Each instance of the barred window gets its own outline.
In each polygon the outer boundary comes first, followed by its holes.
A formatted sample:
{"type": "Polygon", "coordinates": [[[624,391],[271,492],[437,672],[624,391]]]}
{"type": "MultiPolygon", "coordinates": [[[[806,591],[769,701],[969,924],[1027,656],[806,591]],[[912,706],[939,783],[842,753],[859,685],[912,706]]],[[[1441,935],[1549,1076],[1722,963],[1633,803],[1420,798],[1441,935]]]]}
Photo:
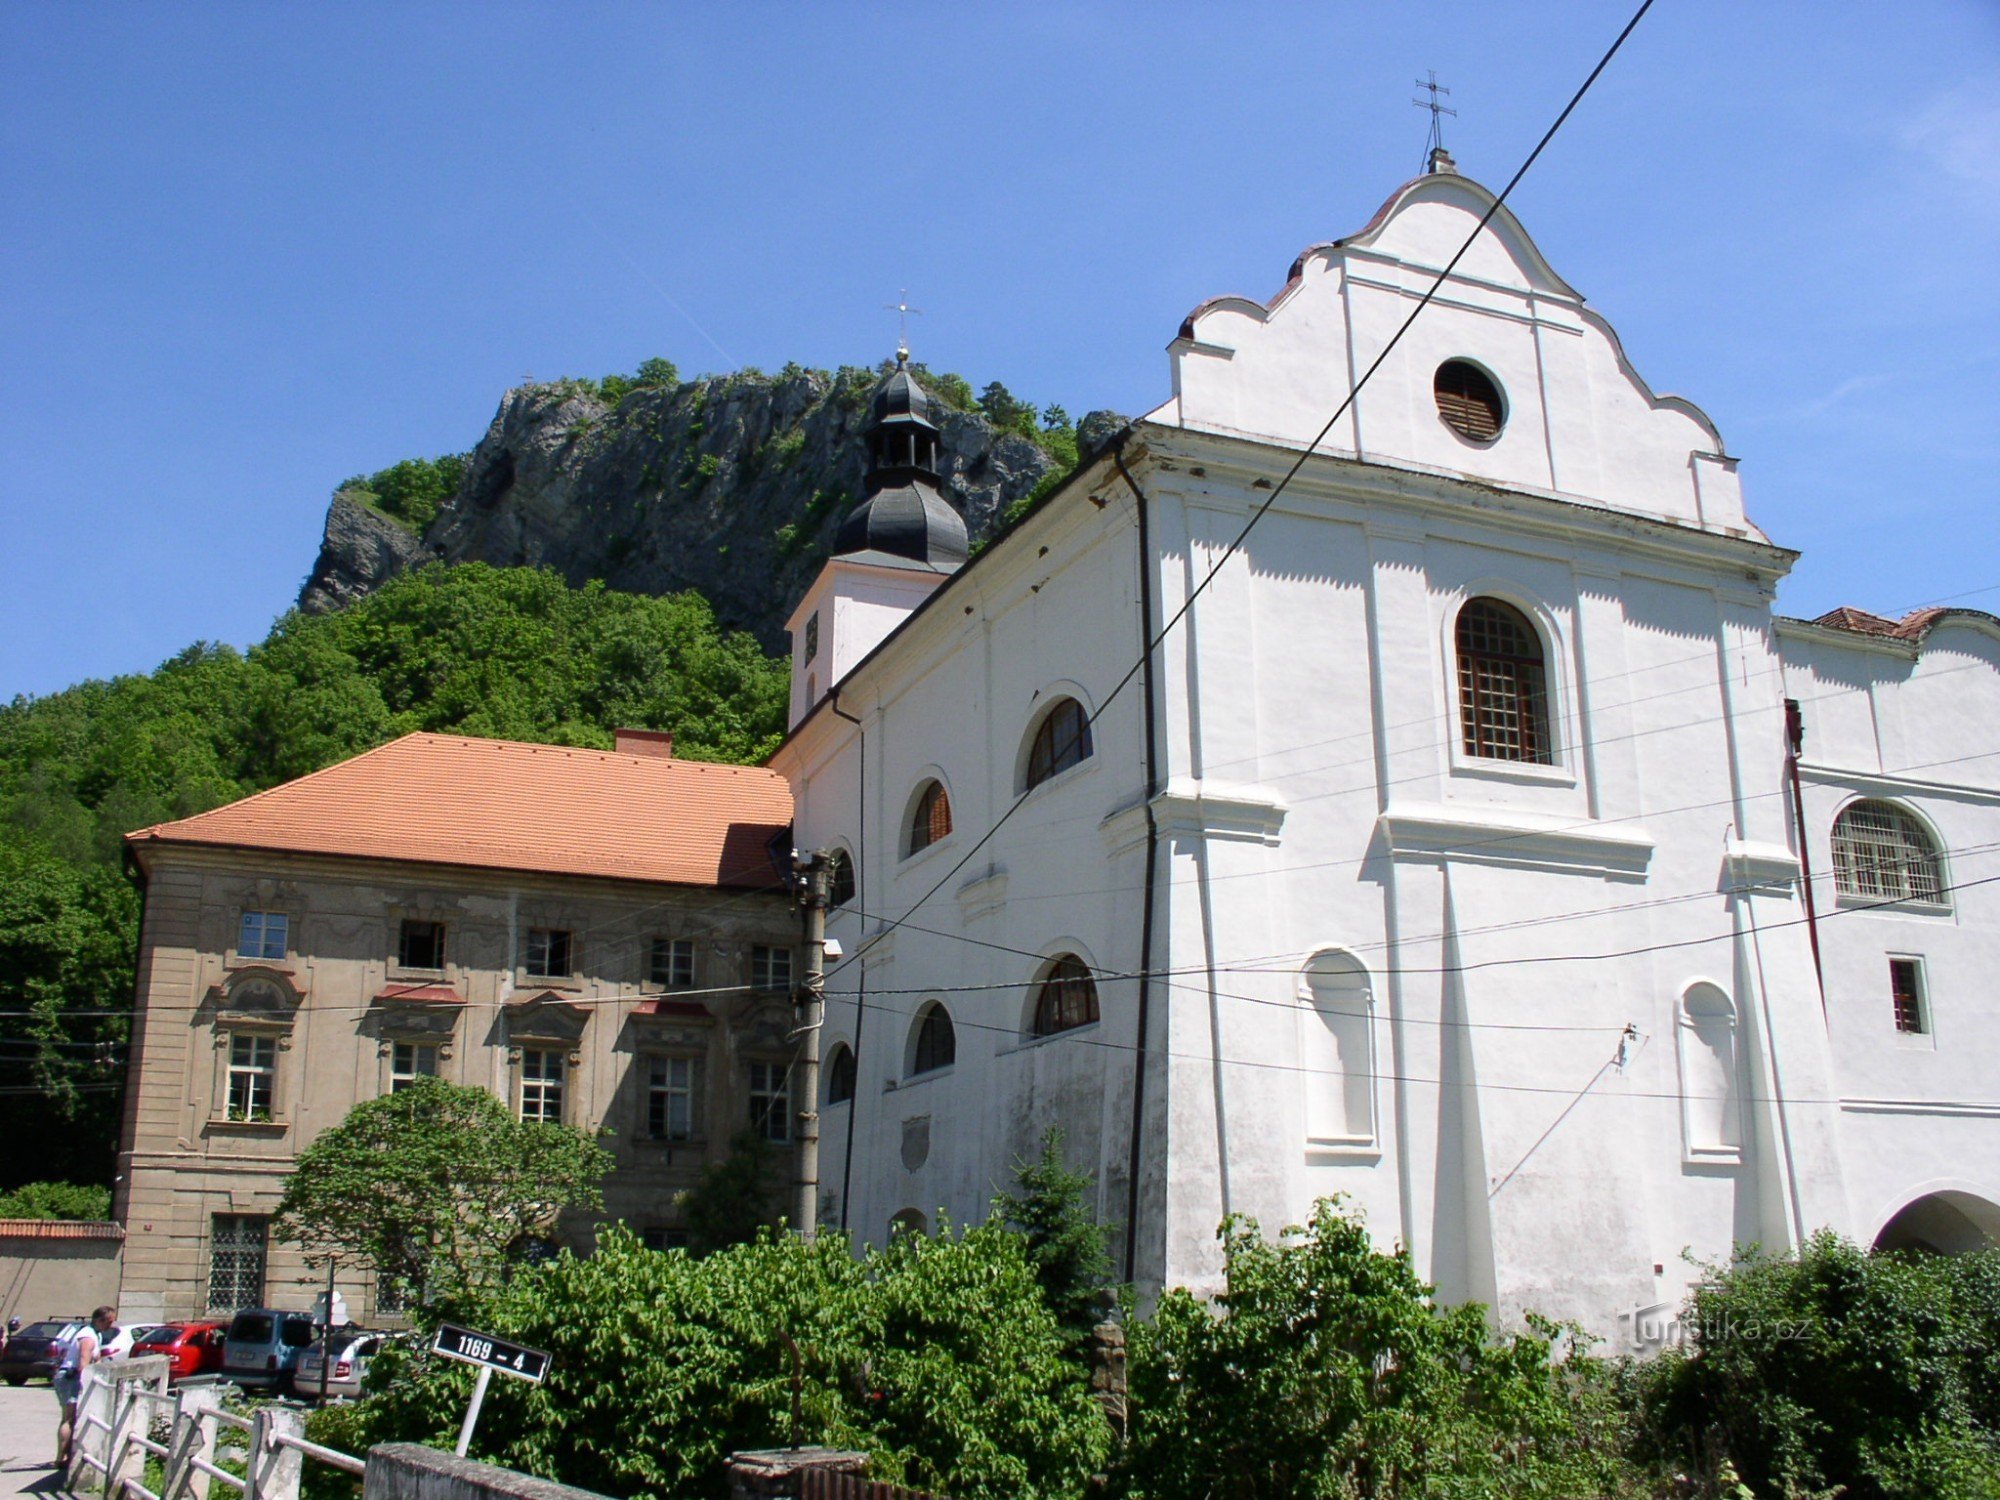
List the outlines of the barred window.
{"type": "Polygon", "coordinates": [[[648,1059],[647,1110],[647,1134],[653,1140],[684,1141],[693,1137],[696,1111],[696,1059],[684,1056],[655,1056],[648,1059]]]}
{"type": "Polygon", "coordinates": [[[268,1218],[260,1215],[219,1214],[212,1216],[208,1310],[224,1313],[263,1304],[264,1294],[268,1218]]]}
{"type": "Polygon", "coordinates": [[[1470,600],[1459,613],[1456,628],[1456,645],[1464,753],[1468,756],[1540,764],[1553,764],[1547,713],[1542,642],[1535,628],[1518,609],[1492,598],[1470,600]]]}
{"type": "Polygon", "coordinates": [[[269,1121],[272,1116],[276,1063],[277,1043],[274,1037],[239,1032],[231,1035],[227,1087],[227,1118],[236,1121],[269,1121]]]}
{"type": "Polygon", "coordinates": [[[1938,850],[1921,823],[1901,807],[1882,801],[1859,801],[1846,807],[1835,820],[1832,837],[1836,890],[1840,895],[1887,901],[1916,901],[1942,904],[1946,900],[1938,850]]]}
{"type": "Polygon", "coordinates": [[[1926,1034],[1930,1031],[1924,987],[1923,967],[1920,960],[1912,958],[1890,958],[1890,967],[1892,1003],[1895,1028],[1900,1033],[1919,1035],[1926,1034]]]}
{"type": "Polygon", "coordinates": [[[419,1078],[436,1078],[439,1074],[439,1045],[432,1043],[394,1042],[392,1046],[391,1071],[391,1093],[400,1092],[416,1083],[419,1078]]]}
{"type": "Polygon", "coordinates": [[[648,979],[650,983],[671,989],[684,989],[694,987],[695,944],[691,938],[656,937],[651,940],[648,968],[648,979]]]}
{"type": "Polygon", "coordinates": [[[238,949],[238,957],[245,959],[283,960],[287,955],[288,917],[286,913],[245,910],[241,915],[238,949]]]}
{"type": "Polygon", "coordinates": [[[561,1123],[563,1119],[564,1079],[564,1053],[554,1048],[524,1048],[522,1052],[521,1075],[520,1117],[523,1121],[561,1123]]]}
{"type": "Polygon", "coordinates": [[[752,1062],[748,1065],[749,1079],[749,1124],[754,1132],[771,1142],[784,1143],[791,1139],[792,1107],[788,1067],[781,1063],[752,1062]]]}
{"type": "Polygon", "coordinates": [[[921,1009],[913,1034],[907,1072],[912,1076],[926,1074],[951,1066],[955,1061],[955,1030],[948,1014],[942,1005],[935,1001],[929,1001],[921,1009]]]}
{"type": "Polygon", "coordinates": [[[932,780],[924,786],[914,805],[908,831],[906,853],[914,854],[942,840],[952,831],[952,814],[948,793],[940,782],[932,780]]]}
{"type": "Polygon", "coordinates": [[[1037,991],[1032,1026],[1033,1036],[1046,1036],[1093,1023],[1099,1020],[1098,997],[1090,970],[1073,954],[1064,954],[1054,960],[1037,991]]]}
{"type": "Polygon", "coordinates": [[[1041,720],[1031,745],[1025,787],[1031,789],[1090,757],[1093,752],[1089,720],[1082,706],[1074,698],[1063,698],[1041,720]]]}

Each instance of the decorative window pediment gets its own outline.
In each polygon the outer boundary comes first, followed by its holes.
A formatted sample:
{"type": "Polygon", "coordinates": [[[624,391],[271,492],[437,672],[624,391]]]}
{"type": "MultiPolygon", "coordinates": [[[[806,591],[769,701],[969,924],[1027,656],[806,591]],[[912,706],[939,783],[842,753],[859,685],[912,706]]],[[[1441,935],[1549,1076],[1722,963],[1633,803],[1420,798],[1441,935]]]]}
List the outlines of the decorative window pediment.
{"type": "Polygon", "coordinates": [[[555,994],[546,992],[509,1005],[506,1012],[506,1029],[510,1045],[535,1044],[573,1048],[580,1043],[590,1017],[590,1008],[555,994]]]}
{"type": "Polygon", "coordinates": [[[248,967],[234,971],[210,992],[217,1023],[232,1027],[260,1025],[289,1028],[293,1023],[305,997],[288,973],[275,969],[248,967]]]}

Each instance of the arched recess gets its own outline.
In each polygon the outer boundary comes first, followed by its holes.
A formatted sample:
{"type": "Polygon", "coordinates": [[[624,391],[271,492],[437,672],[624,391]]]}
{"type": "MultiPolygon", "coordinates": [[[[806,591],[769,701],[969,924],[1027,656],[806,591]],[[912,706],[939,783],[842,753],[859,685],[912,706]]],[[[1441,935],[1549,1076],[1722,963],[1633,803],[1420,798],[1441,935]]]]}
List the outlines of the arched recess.
{"type": "Polygon", "coordinates": [[[955,1029],[948,1013],[940,1002],[931,999],[920,1006],[911,1026],[906,1046],[905,1077],[914,1078],[945,1070],[955,1063],[955,1029]]]}
{"type": "Polygon", "coordinates": [[[1955,1188],[1944,1188],[1919,1194],[1891,1215],[1875,1237],[1873,1248],[1878,1252],[1956,1255],[2000,1246],[2000,1205],[1976,1192],[1955,1188]]]}
{"type": "Polygon", "coordinates": [[[828,903],[830,908],[839,909],[853,901],[857,893],[857,876],[855,862],[846,848],[835,845],[828,854],[828,903]]]}
{"type": "Polygon", "coordinates": [[[951,798],[943,780],[936,776],[929,776],[920,781],[912,793],[902,820],[901,846],[904,857],[908,857],[944,840],[953,830],[951,798]]]}
{"type": "Polygon", "coordinates": [[[1373,989],[1366,967],[1347,950],[1331,949],[1314,954],[1302,969],[1297,986],[1301,1012],[1301,1061],[1308,1146],[1372,1146],[1376,1139],[1373,1040],[1373,989]]]}
{"type": "Polygon", "coordinates": [[[928,1220],[925,1214],[914,1208],[905,1208],[893,1215],[889,1222],[888,1231],[890,1240],[906,1234],[923,1235],[928,1232],[928,1220]]]}
{"type": "Polygon", "coordinates": [[[856,1094],[858,1069],[854,1050],[844,1042],[834,1044],[826,1064],[825,1103],[829,1105],[851,1102],[856,1094]]]}
{"type": "Polygon", "coordinates": [[[1909,902],[1942,907],[1951,904],[1942,841],[1929,821],[1902,803],[1863,797],[1849,802],[1835,816],[1830,833],[1836,891],[1839,897],[1875,902],[1909,902]]]}
{"type": "Polygon", "coordinates": [[[1682,995],[1676,1029],[1685,1147],[1689,1159],[1740,1162],[1742,1150],[1740,1051],[1736,1010],[1727,994],[1712,982],[1700,981],[1690,985],[1682,995]]]}

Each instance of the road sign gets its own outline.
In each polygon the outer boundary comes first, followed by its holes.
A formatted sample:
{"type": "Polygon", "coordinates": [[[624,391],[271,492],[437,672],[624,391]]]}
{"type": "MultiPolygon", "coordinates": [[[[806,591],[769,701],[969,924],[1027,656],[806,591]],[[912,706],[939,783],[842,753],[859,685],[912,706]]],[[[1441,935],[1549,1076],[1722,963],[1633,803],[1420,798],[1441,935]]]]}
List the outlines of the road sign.
{"type": "Polygon", "coordinates": [[[489,1368],[537,1383],[544,1379],[550,1367],[552,1356],[546,1352],[510,1343],[490,1335],[444,1323],[437,1329],[433,1351],[446,1357],[489,1368]]]}

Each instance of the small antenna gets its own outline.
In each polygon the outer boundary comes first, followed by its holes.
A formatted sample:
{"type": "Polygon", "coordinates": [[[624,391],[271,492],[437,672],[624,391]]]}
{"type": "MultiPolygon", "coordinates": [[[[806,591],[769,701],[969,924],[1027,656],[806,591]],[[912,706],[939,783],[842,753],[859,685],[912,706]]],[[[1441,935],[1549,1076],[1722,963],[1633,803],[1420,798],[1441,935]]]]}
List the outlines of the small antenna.
{"type": "Polygon", "coordinates": [[[924,310],[909,305],[907,301],[907,289],[901,289],[898,303],[885,305],[885,310],[897,311],[899,315],[899,332],[897,352],[897,360],[899,365],[907,363],[910,355],[907,338],[908,318],[912,314],[922,316],[924,310]]]}
{"type": "Polygon", "coordinates": [[[1428,92],[1428,99],[1417,98],[1411,101],[1414,106],[1427,108],[1432,116],[1425,149],[1425,171],[1431,170],[1433,154],[1444,152],[1440,119],[1444,116],[1457,117],[1457,110],[1440,104],[1439,96],[1449,97],[1452,90],[1437,83],[1435,69],[1427,69],[1427,79],[1416,80],[1415,86],[1428,92]]]}

